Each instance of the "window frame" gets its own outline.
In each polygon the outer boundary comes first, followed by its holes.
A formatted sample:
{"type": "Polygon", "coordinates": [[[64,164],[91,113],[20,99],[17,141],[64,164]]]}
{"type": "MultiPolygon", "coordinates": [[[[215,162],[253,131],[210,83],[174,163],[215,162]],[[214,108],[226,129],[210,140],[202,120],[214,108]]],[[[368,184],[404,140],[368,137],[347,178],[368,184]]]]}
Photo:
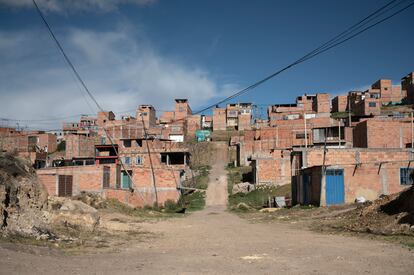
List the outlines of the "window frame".
{"type": "Polygon", "coordinates": [[[141,156],[136,156],[135,159],[135,164],[138,165],[143,165],[143,157],[141,156]],[[138,161],[139,158],[140,161],[138,161]]]}
{"type": "Polygon", "coordinates": [[[408,167],[400,167],[400,171],[399,175],[400,181],[399,179],[400,185],[404,186],[408,186],[413,185],[413,181],[410,176],[414,171],[414,168],[408,167]]]}
{"type": "Polygon", "coordinates": [[[128,156],[124,156],[123,159],[123,163],[126,165],[131,165],[131,158],[128,156]]]}

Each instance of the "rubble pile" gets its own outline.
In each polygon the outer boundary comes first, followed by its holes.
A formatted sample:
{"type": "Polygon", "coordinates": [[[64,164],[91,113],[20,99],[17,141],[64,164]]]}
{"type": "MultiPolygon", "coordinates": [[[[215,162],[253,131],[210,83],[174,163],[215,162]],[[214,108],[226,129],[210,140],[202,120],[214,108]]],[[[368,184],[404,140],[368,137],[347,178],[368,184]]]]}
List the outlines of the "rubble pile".
{"type": "Polygon", "coordinates": [[[396,194],[382,196],[378,199],[372,202],[366,202],[357,207],[358,208],[342,216],[344,222],[343,227],[347,230],[357,232],[364,232],[385,235],[393,235],[397,234],[410,235],[414,235],[414,186],[406,190],[396,194]]]}

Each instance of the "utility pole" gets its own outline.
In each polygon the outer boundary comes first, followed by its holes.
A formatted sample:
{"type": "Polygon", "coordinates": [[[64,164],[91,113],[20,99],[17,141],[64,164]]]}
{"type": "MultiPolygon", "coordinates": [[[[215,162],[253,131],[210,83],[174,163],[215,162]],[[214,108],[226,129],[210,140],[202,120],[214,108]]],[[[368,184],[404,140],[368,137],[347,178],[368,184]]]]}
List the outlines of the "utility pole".
{"type": "Polygon", "coordinates": [[[348,119],[349,121],[348,126],[351,127],[351,107],[349,95],[348,96],[348,119]]]}
{"type": "Polygon", "coordinates": [[[414,139],[414,132],[413,117],[413,112],[411,112],[411,148],[413,151],[414,139]]]}
{"type": "Polygon", "coordinates": [[[304,111],[304,121],[305,137],[305,148],[306,150],[308,145],[307,136],[307,127],[306,118],[306,114],[304,111]]]}
{"type": "Polygon", "coordinates": [[[157,191],[156,180],[153,165],[151,157],[151,154],[148,141],[149,141],[145,125],[144,119],[142,114],[140,114],[141,117],[143,130],[144,134],[144,138],[146,145],[148,155],[149,159],[150,166],[152,178],[151,178],[155,195],[155,199],[156,207],[160,206],[159,205],[158,198],[158,193],[157,191]]]}
{"type": "Polygon", "coordinates": [[[339,147],[341,147],[341,125],[342,119],[339,119],[338,127],[339,137],[339,147]]]}

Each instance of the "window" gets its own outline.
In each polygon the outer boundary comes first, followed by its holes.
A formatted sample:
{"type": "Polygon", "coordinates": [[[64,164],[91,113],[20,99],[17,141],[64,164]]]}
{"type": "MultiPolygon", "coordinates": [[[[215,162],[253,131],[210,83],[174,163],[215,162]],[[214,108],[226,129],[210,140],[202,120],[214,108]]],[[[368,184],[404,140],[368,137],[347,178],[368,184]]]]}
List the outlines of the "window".
{"type": "Polygon", "coordinates": [[[171,128],[171,132],[180,132],[181,130],[180,126],[172,126],[171,128]]]}
{"type": "Polygon", "coordinates": [[[237,114],[238,114],[236,110],[230,110],[229,112],[228,110],[228,115],[231,116],[237,116],[237,114]]]}
{"type": "Polygon", "coordinates": [[[101,137],[101,141],[100,139],[101,143],[101,145],[104,145],[106,142],[106,137],[101,137]]]}
{"type": "Polygon", "coordinates": [[[124,157],[124,162],[123,160],[124,164],[128,165],[132,164],[131,163],[130,157],[124,157]]]}
{"type": "Polygon", "coordinates": [[[185,111],[184,107],[179,107],[179,112],[184,112],[185,111]]]}
{"type": "Polygon", "coordinates": [[[143,161],[142,156],[137,156],[135,160],[136,165],[142,165],[143,163],[143,161]]]}
{"type": "Polygon", "coordinates": [[[131,140],[123,140],[123,144],[125,148],[127,148],[131,147],[131,140]]]}
{"type": "Polygon", "coordinates": [[[305,139],[305,133],[297,133],[296,135],[296,139],[305,139]]]}
{"type": "Polygon", "coordinates": [[[376,107],[376,102],[369,102],[369,107],[376,107]]]}
{"type": "Polygon", "coordinates": [[[411,175],[414,171],[414,168],[400,168],[400,184],[403,185],[412,185],[413,183],[413,181],[411,175]]]}
{"type": "Polygon", "coordinates": [[[161,154],[161,163],[164,163],[168,164],[167,161],[167,155],[165,154],[161,154]]]}

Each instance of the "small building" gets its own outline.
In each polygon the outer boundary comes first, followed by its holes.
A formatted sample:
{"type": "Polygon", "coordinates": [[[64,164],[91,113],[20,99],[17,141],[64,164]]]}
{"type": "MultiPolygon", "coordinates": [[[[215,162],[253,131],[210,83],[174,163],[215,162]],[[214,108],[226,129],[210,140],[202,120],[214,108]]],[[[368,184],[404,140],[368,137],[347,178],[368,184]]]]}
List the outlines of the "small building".
{"type": "Polygon", "coordinates": [[[292,195],[294,203],[319,205],[321,206],[348,203],[352,203],[359,197],[363,197],[368,200],[375,200],[382,194],[387,195],[401,191],[413,184],[410,175],[414,172],[414,168],[410,166],[414,159],[411,149],[381,149],[358,148],[336,149],[311,148],[306,150],[295,150],[292,154],[292,195]]]}
{"type": "Polygon", "coordinates": [[[253,182],[256,186],[258,185],[277,186],[291,184],[291,169],[290,150],[271,150],[268,154],[264,153],[258,154],[253,156],[251,165],[253,168],[253,182]]]}

